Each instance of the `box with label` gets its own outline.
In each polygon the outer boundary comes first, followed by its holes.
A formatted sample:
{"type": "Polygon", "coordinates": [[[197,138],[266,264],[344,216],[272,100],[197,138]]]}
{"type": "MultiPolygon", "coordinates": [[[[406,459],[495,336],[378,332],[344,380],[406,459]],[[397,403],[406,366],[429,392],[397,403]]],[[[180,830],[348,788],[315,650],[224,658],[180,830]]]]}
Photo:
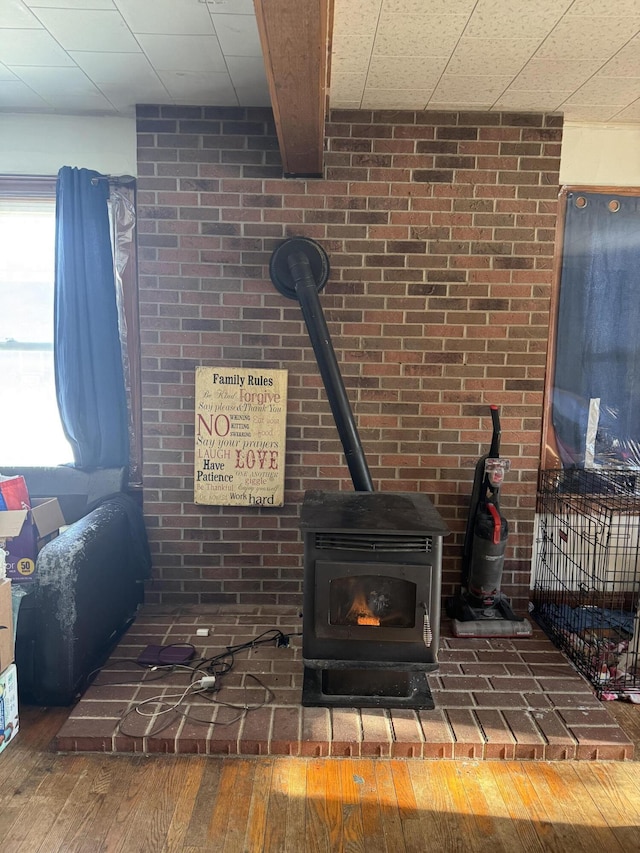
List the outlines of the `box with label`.
{"type": "Polygon", "coordinates": [[[0,545],[7,553],[5,559],[7,577],[18,583],[31,582],[34,577],[37,555],[40,547],[66,523],[57,498],[33,499],[31,509],[12,510],[0,511],[0,545]]]}
{"type": "Polygon", "coordinates": [[[0,672],[5,670],[14,660],[14,638],[11,587],[11,581],[7,579],[0,580],[0,672]]]}
{"type": "Polygon", "coordinates": [[[17,676],[16,665],[12,663],[0,674],[0,753],[4,750],[19,731],[17,676]]]}

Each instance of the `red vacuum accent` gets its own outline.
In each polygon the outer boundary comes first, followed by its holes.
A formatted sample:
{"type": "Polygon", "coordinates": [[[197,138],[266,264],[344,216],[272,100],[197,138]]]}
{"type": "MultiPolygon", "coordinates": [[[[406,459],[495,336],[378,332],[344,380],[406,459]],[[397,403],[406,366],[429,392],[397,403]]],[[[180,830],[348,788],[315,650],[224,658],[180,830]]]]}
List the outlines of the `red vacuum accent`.
{"type": "Polygon", "coordinates": [[[500,544],[501,538],[501,533],[502,521],[499,513],[496,507],[491,503],[487,503],[487,508],[493,519],[494,524],[493,531],[493,537],[492,541],[494,545],[500,544]]]}

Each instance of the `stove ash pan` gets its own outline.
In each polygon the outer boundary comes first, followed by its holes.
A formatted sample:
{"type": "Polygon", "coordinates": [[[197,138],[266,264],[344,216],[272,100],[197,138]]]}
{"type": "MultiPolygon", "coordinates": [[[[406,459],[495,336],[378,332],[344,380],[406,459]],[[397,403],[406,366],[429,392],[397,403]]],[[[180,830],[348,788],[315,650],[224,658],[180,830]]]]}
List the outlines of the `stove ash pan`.
{"type": "Polygon", "coordinates": [[[312,491],[306,493],[301,515],[305,554],[303,626],[303,659],[306,668],[318,670],[379,670],[432,671],[437,669],[440,615],[442,540],[448,532],[440,516],[426,496],[413,493],[333,493],[312,491]]]}

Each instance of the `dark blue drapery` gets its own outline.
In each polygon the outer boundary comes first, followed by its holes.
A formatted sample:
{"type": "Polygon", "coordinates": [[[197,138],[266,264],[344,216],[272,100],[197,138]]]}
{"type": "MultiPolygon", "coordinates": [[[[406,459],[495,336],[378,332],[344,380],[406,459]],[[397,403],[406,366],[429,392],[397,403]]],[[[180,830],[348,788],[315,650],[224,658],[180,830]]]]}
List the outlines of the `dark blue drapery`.
{"type": "Polygon", "coordinates": [[[54,360],[57,398],[64,430],[73,450],[75,466],[85,468],[128,466],[129,444],[127,404],[123,372],[108,211],[109,185],[99,174],[91,170],[64,167],[58,172],[56,206],[56,240],[54,314],[54,360]]]}
{"type": "Polygon", "coordinates": [[[600,416],[595,446],[596,464],[640,467],[640,198],[616,194],[571,192],[567,197],[567,203],[558,315],[553,400],[553,424],[562,461],[565,467],[584,467],[589,401],[600,398],[600,416]]]}

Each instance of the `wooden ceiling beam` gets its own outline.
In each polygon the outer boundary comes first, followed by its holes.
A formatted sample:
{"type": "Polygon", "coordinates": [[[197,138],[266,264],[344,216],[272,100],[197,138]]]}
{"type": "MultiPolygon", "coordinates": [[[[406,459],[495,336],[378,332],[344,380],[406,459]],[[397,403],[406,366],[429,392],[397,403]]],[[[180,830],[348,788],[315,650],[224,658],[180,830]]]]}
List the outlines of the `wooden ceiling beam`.
{"type": "Polygon", "coordinates": [[[285,176],[290,177],[321,177],[323,172],[324,126],[327,108],[331,34],[332,30],[333,0],[254,0],[256,14],[276,128],[285,176]]]}

